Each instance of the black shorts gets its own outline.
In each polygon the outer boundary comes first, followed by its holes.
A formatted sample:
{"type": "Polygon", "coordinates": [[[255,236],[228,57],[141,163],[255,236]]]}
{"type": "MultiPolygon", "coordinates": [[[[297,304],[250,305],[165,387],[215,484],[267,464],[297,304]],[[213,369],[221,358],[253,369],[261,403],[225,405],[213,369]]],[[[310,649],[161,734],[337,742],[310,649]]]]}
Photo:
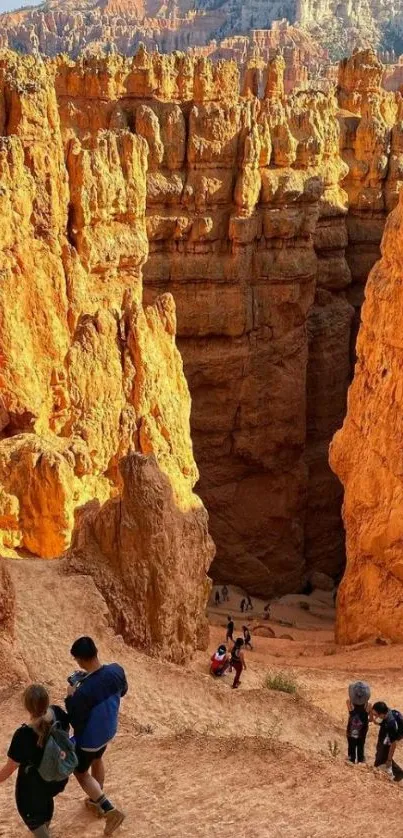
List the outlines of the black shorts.
{"type": "Polygon", "coordinates": [[[76,753],[78,760],[78,765],[74,772],[81,774],[85,773],[89,770],[91,766],[94,761],[101,758],[104,754],[108,746],[106,745],[97,751],[86,751],[76,746],[76,753]]]}
{"type": "Polygon", "coordinates": [[[49,823],[52,819],[54,811],[54,803],[53,798],[63,791],[67,783],[67,779],[57,783],[46,782],[42,780],[36,769],[33,768],[27,772],[24,768],[20,768],[18,773],[15,791],[17,808],[21,818],[30,831],[34,831],[45,824],[49,823]]]}

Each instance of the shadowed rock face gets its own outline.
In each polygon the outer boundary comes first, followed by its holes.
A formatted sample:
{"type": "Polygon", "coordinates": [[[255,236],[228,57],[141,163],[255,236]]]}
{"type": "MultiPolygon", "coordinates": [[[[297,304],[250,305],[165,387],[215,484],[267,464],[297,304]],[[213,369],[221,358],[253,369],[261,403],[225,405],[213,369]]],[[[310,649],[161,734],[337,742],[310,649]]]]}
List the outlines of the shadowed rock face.
{"type": "Polygon", "coordinates": [[[344,485],[345,493],[343,514],[347,535],[347,569],[339,592],[338,603],[337,634],[340,642],[353,642],[375,635],[382,635],[401,642],[403,638],[403,566],[402,543],[403,490],[402,437],[402,377],[403,361],[401,331],[403,308],[402,268],[403,264],[403,196],[388,220],[382,244],[382,258],[373,269],[366,286],[366,295],[357,347],[358,358],[353,383],[349,392],[348,411],[342,430],[337,433],[331,446],[331,464],[344,485]]]}
{"type": "Polygon", "coordinates": [[[357,56],[341,66],[339,99],[319,93],[284,96],[284,62],[277,58],[267,67],[264,98],[256,98],[258,70],[253,70],[240,96],[237,66],[230,62],[216,65],[184,55],[150,56],[142,48],[131,62],[118,56],[75,63],[64,58],[45,64],[4,53],[0,61],[2,100],[0,160],[2,214],[0,310],[1,315],[0,366],[2,389],[0,460],[0,524],[5,546],[22,546],[45,557],[59,554],[70,544],[75,509],[93,498],[103,504],[122,490],[118,461],[129,452],[153,453],[172,486],[176,503],[183,512],[194,507],[197,475],[189,435],[190,399],[174,337],[176,331],[192,398],[192,433],[200,474],[199,491],[209,511],[217,555],[213,571],[215,577],[267,595],[297,589],[313,570],[336,574],[343,565],[344,551],[340,514],[341,488],[327,465],[327,445],[343,418],[350,371],[350,329],[367,271],[376,259],[387,210],[395,203],[400,185],[401,99],[377,88],[382,68],[370,52],[362,56],[362,76],[357,56]]]}
{"type": "Polygon", "coordinates": [[[195,648],[206,648],[208,640],[208,626],[204,610],[210,587],[206,576],[214,553],[213,543],[208,534],[207,514],[201,505],[184,512],[177,507],[169,480],[160,470],[154,455],[131,454],[122,460],[120,466],[123,482],[122,495],[98,509],[83,509],[73,538],[72,549],[66,558],[67,570],[92,575],[108,604],[116,632],[122,635],[127,642],[176,662],[184,663],[195,648]]]}

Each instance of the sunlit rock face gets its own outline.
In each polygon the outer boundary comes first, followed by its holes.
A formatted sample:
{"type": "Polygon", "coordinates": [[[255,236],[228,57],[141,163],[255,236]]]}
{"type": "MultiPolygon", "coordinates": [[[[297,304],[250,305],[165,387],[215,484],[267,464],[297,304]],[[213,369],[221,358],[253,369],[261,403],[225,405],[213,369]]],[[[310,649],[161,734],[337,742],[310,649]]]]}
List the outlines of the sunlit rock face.
{"type": "Polygon", "coordinates": [[[331,464],[343,483],[345,491],[343,514],[347,535],[347,570],[338,597],[337,635],[340,642],[354,642],[370,636],[381,635],[401,641],[403,637],[403,562],[402,539],[403,489],[402,438],[403,352],[401,329],[403,306],[403,201],[401,196],[399,204],[388,219],[382,245],[382,258],[373,269],[367,283],[357,348],[358,357],[353,383],[349,391],[348,412],[342,429],[335,436],[331,449],[331,464]]]}
{"type": "MultiPolygon", "coordinates": [[[[147,141],[124,126],[87,132],[86,136],[64,136],[57,100],[53,68],[7,54],[1,61],[2,133],[0,148],[2,234],[0,299],[1,425],[0,445],[1,531],[5,547],[22,547],[45,558],[59,555],[70,543],[76,508],[95,498],[102,502],[120,493],[122,483],[118,465],[120,458],[130,451],[155,454],[160,468],[169,477],[177,506],[184,510],[200,504],[192,489],[198,477],[189,433],[190,398],[175,340],[176,318],[174,302],[170,294],[157,298],[152,306],[142,306],[142,267],[147,257],[146,206],[147,141]]],[[[98,93],[107,92],[106,78],[99,81],[98,93]]]]}
{"type": "Polygon", "coordinates": [[[1,198],[4,223],[1,234],[0,337],[0,521],[2,544],[52,558],[70,545],[76,510],[88,501],[109,502],[123,491],[119,461],[130,452],[155,455],[159,468],[169,478],[177,507],[184,512],[201,504],[193,492],[198,476],[190,439],[190,387],[192,439],[200,474],[198,490],[208,510],[217,553],[212,572],[216,579],[234,582],[264,596],[300,588],[315,569],[336,576],[344,564],[344,544],[340,512],[342,488],[328,466],[328,443],[342,423],[351,368],[351,343],[367,274],[379,252],[379,241],[388,210],[396,203],[401,178],[401,97],[379,90],[382,67],[370,52],[341,64],[338,96],[319,93],[284,94],[284,60],[270,61],[263,76],[254,66],[240,85],[238,69],[232,61],[216,65],[181,54],[163,56],[140,49],[132,61],[114,55],[104,59],[41,61],[1,54],[1,198]]]}

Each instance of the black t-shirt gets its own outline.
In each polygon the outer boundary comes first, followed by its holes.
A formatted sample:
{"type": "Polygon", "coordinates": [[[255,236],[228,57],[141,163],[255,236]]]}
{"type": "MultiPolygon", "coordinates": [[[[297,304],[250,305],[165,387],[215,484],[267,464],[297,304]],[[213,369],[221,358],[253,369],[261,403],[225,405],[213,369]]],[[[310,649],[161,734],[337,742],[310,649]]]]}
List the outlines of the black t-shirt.
{"type": "Polygon", "coordinates": [[[233,621],[229,621],[227,625],[227,632],[230,636],[233,633],[234,629],[234,623],[233,621]]]}
{"type": "MultiPolygon", "coordinates": [[[[24,724],[16,730],[14,734],[8,750],[8,757],[18,764],[22,770],[28,766],[39,767],[43,756],[43,748],[38,745],[38,735],[32,727],[24,724]]],[[[55,719],[65,731],[69,731],[69,722],[67,713],[61,708],[53,704],[51,708],[54,714],[55,719]]]]}
{"type": "Polygon", "coordinates": [[[234,646],[231,653],[231,664],[236,664],[240,662],[241,660],[241,648],[237,646],[234,646]]]}

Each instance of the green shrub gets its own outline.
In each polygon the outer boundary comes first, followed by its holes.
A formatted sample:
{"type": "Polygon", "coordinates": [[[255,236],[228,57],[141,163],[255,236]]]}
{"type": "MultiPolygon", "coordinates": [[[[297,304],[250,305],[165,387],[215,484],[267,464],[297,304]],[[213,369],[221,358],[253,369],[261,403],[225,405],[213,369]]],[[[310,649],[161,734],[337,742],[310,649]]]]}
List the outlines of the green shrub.
{"type": "Polygon", "coordinates": [[[298,684],[292,673],[284,672],[279,672],[277,673],[268,673],[265,684],[268,689],[283,692],[289,694],[296,695],[298,692],[298,684]]]}

